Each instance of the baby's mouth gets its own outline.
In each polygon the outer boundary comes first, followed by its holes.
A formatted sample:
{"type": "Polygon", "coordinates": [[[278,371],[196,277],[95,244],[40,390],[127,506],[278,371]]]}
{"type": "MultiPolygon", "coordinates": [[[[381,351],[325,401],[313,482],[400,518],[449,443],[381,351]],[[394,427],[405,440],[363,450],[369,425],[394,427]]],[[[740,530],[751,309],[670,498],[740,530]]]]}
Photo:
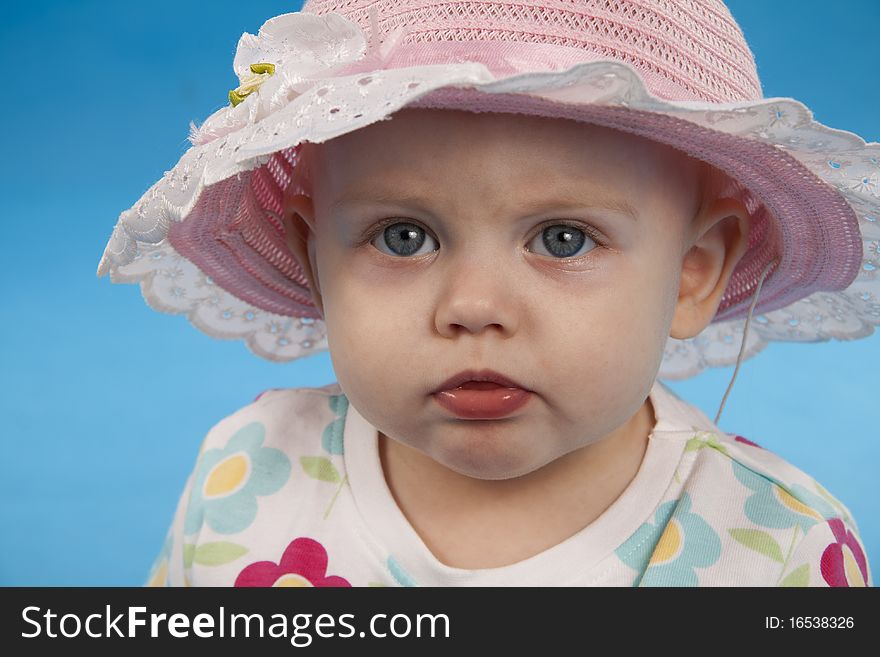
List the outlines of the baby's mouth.
{"type": "Polygon", "coordinates": [[[466,420],[496,420],[510,416],[523,407],[531,396],[531,392],[518,387],[507,387],[494,382],[484,381],[467,381],[457,387],[436,392],[433,396],[440,406],[453,415],[466,420]]]}
{"type": "MultiPolygon", "coordinates": [[[[453,389],[478,390],[491,390],[506,387],[497,383],[488,381],[468,381],[453,389]]],[[[519,388],[511,388],[515,390],[519,388]]]]}

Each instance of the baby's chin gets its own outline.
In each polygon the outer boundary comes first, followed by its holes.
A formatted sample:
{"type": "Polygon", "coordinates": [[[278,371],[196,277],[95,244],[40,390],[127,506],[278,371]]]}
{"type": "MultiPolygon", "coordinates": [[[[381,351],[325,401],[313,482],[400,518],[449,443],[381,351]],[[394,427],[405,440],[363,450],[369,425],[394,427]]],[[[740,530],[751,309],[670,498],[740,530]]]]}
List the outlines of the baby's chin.
{"type": "Polygon", "coordinates": [[[524,465],[518,464],[508,467],[504,464],[484,464],[480,463],[474,464],[469,464],[465,467],[462,467],[457,463],[452,464],[442,463],[441,464],[457,473],[474,479],[499,481],[513,479],[527,475],[538,470],[545,465],[556,459],[550,458],[544,462],[524,465]]]}
{"type": "Polygon", "coordinates": [[[516,478],[533,472],[564,455],[563,449],[558,453],[546,453],[546,444],[541,445],[542,449],[538,451],[535,444],[523,445],[509,439],[500,443],[475,437],[468,442],[446,441],[430,445],[426,451],[427,455],[439,464],[462,475],[477,479],[488,480],[500,480],[516,478]]]}

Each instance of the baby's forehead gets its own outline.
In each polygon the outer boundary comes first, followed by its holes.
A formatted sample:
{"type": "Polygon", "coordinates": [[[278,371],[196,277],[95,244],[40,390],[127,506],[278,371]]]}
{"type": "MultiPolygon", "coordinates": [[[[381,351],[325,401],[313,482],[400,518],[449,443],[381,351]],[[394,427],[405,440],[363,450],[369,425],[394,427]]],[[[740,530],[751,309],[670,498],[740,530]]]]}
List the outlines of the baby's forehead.
{"type": "Polygon", "coordinates": [[[343,154],[348,158],[371,157],[382,159],[383,152],[392,151],[397,158],[422,154],[422,149],[429,148],[433,156],[479,152],[487,155],[511,153],[539,161],[551,155],[555,157],[570,155],[591,161],[603,156],[614,158],[636,155],[645,158],[681,158],[685,156],[672,148],[642,137],[582,121],[507,113],[414,108],[404,108],[386,119],[314,146],[321,155],[331,158],[343,154]]]}
{"type": "Polygon", "coordinates": [[[415,185],[442,193],[460,186],[484,185],[514,189],[555,190],[568,195],[591,194],[597,189],[613,190],[622,197],[644,194],[654,190],[694,196],[702,172],[698,163],[675,149],[644,138],[592,124],[572,120],[499,113],[478,113],[455,110],[405,109],[384,120],[320,144],[305,144],[302,159],[308,160],[313,193],[335,196],[373,187],[396,188],[403,193],[415,185]]]}

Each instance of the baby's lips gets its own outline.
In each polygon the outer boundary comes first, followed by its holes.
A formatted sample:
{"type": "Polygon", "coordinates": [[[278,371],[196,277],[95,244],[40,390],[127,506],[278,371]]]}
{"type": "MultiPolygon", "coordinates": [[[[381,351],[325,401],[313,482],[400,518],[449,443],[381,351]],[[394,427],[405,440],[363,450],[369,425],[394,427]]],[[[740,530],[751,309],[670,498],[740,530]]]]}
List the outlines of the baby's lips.
{"type": "Polygon", "coordinates": [[[501,388],[512,389],[519,389],[519,388],[503,386],[497,383],[488,381],[468,381],[457,387],[456,390],[491,390],[501,388]]]}
{"type": "Polygon", "coordinates": [[[436,392],[433,396],[442,407],[462,419],[498,419],[508,416],[518,410],[526,404],[531,396],[530,392],[521,388],[501,386],[490,382],[468,382],[463,386],[453,389],[436,392]],[[468,383],[475,384],[469,387],[468,383]]]}
{"type": "Polygon", "coordinates": [[[520,389],[529,392],[527,388],[516,381],[502,374],[490,369],[485,369],[477,370],[469,369],[460,372],[448,378],[433,391],[435,393],[452,390],[467,385],[482,383],[490,383],[499,387],[520,389]]]}

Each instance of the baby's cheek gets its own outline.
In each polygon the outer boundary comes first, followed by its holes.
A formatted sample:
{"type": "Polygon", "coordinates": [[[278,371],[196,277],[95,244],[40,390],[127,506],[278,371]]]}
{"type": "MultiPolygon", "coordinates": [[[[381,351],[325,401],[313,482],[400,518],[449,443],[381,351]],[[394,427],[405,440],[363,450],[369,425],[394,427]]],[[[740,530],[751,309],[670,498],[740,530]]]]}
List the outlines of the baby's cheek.
{"type": "Polygon", "coordinates": [[[553,363],[548,365],[555,376],[548,377],[548,381],[556,381],[555,385],[567,387],[573,404],[573,413],[578,414],[582,410],[591,414],[601,414],[603,408],[610,410],[620,406],[627,408],[638,395],[644,381],[652,378],[665,342],[662,338],[662,319],[658,320],[655,310],[642,306],[610,302],[590,309],[589,313],[573,319],[575,329],[561,330],[560,339],[565,348],[554,352],[556,356],[553,363]]]}
{"type": "Polygon", "coordinates": [[[381,311],[386,305],[362,295],[345,299],[327,315],[328,341],[335,372],[341,385],[372,406],[385,407],[402,385],[408,380],[407,373],[423,362],[424,356],[419,354],[412,340],[404,339],[407,328],[397,313],[381,311]]]}

